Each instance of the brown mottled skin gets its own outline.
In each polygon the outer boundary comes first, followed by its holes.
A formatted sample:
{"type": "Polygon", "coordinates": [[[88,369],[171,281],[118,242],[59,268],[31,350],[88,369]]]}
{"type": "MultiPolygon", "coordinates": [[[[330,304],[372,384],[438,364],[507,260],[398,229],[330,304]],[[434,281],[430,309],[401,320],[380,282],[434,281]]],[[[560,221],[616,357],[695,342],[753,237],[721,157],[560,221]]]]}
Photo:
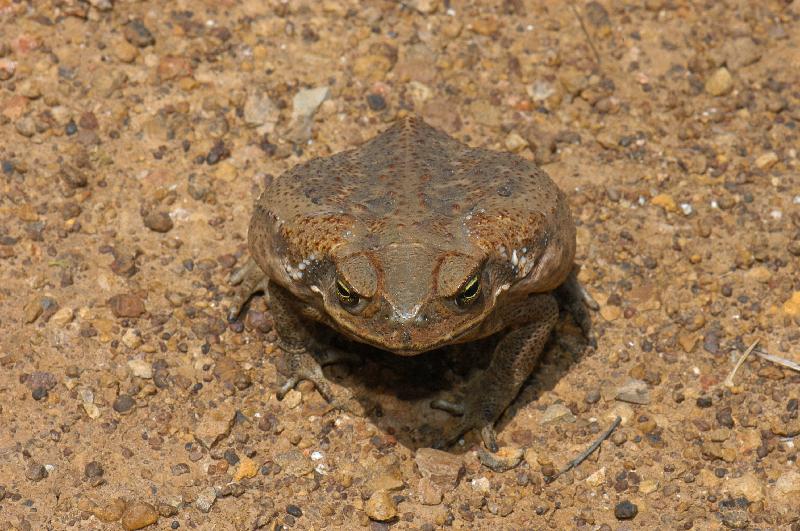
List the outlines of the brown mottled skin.
{"type": "Polygon", "coordinates": [[[292,374],[280,392],[280,396],[302,379],[311,380],[327,399],[348,410],[358,409],[351,397],[334,395],[320,366],[354,358],[320,343],[319,323],[355,340],[405,356],[503,333],[487,370],[471,383],[462,405],[438,400],[431,405],[463,416],[453,440],[472,428],[479,429],[487,447],[497,449],[493,426],[531,372],[558,317],[559,302],[573,313],[586,334],[590,334],[590,322],[584,305],[592,302],[575,278],[575,228],[564,195],[540,167],[516,155],[468,147],[417,118],[404,118],[359,148],[300,164],[279,178],[259,198],[249,226],[249,247],[253,261],[233,278],[243,284],[230,315],[235,316],[251,293],[260,289],[267,291],[281,348],[289,353],[292,374]]]}

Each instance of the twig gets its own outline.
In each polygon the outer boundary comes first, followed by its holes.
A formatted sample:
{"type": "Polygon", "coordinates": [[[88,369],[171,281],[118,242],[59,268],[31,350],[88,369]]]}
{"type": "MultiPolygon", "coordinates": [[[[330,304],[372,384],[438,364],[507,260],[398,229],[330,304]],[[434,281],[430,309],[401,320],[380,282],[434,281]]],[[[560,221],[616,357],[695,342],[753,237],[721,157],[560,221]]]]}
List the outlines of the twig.
{"type": "Polygon", "coordinates": [[[571,461],[560,470],[555,475],[545,478],[545,483],[549,484],[565,473],[581,464],[585,460],[595,451],[600,447],[601,443],[610,437],[614,430],[618,427],[622,420],[620,416],[617,416],[611,426],[581,454],[571,461]]]}
{"type": "Polygon", "coordinates": [[[796,371],[800,372],[800,363],[795,362],[775,355],[773,355],[759,349],[755,351],[755,354],[764,359],[796,371]]]}
{"type": "Polygon", "coordinates": [[[733,380],[734,377],[739,368],[759,343],[759,339],[756,339],[738,360],[726,379],[725,378],[724,385],[727,387],[731,387],[734,385],[733,380]]]}
{"type": "Polygon", "coordinates": [[[585,25],[582,18],[579,14],[577,10],[572,2],[570,1],[569,6],[572,12],[578,21],[585,36],[599,66],[601,62],[601,58],[585,25]]]}

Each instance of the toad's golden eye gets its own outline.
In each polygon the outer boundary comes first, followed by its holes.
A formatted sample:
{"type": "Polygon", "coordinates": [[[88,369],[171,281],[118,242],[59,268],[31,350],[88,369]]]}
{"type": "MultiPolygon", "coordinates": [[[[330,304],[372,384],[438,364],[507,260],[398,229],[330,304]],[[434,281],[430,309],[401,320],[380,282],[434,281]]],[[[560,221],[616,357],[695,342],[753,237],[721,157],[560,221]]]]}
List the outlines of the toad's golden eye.
{"type": "Polygon", "coordinates": [[[479,297],[481,290],[480,279],[478,274],[475,274],[467,280],[456,296],[456,302],[458,306],[464,307],[474,302],[479,297]]]}
{"type": "Polygon", "coordinates": [[[342,280],[337,279],[336,284],[337,294],[342,305],[350,307],[355,306],[359,301],[359,297],[357,293],[342,280]]]}

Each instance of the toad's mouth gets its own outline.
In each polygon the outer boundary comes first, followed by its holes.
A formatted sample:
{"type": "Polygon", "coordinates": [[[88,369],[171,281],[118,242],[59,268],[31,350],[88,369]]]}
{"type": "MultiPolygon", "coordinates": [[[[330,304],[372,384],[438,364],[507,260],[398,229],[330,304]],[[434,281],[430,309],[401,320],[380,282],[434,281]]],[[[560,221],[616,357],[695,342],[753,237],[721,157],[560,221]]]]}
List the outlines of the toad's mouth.
{"type": "Polygon", "coordinates": [[[455,330],[445,327],[444,330],[448,330],[447,334],[433,338],[427,333],[406,328],[386,330],[382,333],[371,330],[364,332],[345,322],[339,322],[339,332],[352,341],[363,343],[399,356],[410,357],[415,356],[453,344],[460,343],[479,338],[473,333],[478,325],[478,321],[470,321],[462,323],[455,330]]]}

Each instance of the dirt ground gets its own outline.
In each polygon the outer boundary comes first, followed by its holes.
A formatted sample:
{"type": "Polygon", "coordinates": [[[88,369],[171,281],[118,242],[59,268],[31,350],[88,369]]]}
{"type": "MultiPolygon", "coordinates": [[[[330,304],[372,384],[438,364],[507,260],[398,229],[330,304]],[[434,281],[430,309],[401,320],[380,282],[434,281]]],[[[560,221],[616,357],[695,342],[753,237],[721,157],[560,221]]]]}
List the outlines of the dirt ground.
{"type": "Polygon", "coordinates": [[[800,373],[762,358],[763,352],[800,362],[800,142],[800,2],[647,0],[643,2],[469,1],[216,1],[0,0],[0,529],[423,529],[800,529],[800,468],[798,464],[800,373]],[[428,407],[431,397],[457,395],[469,368],[440,356],[414,360],[372,356],[360,368],[331,367],[329,375],[373,405],[364,419],[330,410],[316,391],[304,384],[278,402],[280,355],[264,300],[255,299],[242,325],[224,320],[233,293],[227,276],[247,259],[245,237],[252,203],[266,183],[301,161],[357,146],[404,113],[414,113],[471,145],[514,151],[541,164],[568,194],[576,221],[581,278],[602,306],[592,317],[600,340],[596,350],[583,348],[575,325],[564,315],[556,334],[581,346],[570,351],[555,341],[499,426],[500,458],[485,455],[475,432],[445,453],[425,449],[456,421],[428,407]],[[548,479],[599,437],[619,415],[623,422],[594,455],[553,481],[548,479]],[[759,341],[728,386],[725,379],[743,352],[759,341]]]}

